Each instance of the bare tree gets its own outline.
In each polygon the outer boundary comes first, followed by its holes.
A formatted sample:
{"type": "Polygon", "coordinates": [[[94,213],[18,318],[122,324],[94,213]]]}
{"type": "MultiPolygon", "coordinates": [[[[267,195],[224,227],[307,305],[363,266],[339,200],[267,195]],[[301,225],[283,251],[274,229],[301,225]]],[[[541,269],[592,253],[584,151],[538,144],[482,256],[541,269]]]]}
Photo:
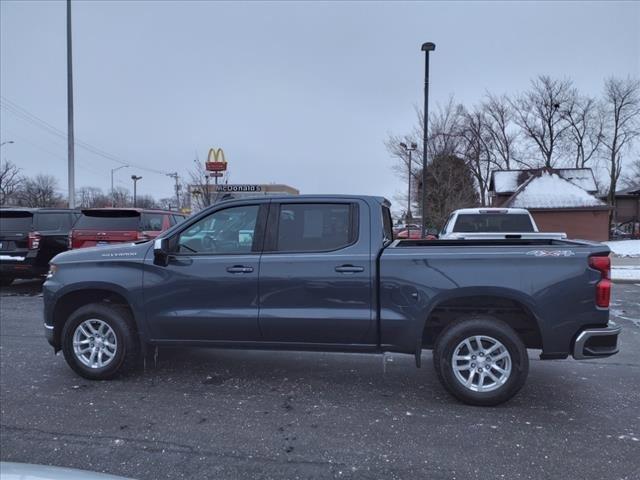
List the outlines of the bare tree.
{"type": "MultiPolygon", "coordinates": [[[[395,160],[392,170],[405,182],[412,181],[412,211],[421,212],[421,198],[416,195],[418,184],[422,182],[423,143],[424,119],[422,111],[416,107],[417,124],[411,134],[402,136],[390,135],[385,142],[387,150],[395,160]],[[412,152],[412,166],[409,172],[409,156],[407,151],[401,147],[400,143],[410,144],[417,143],[417,149],[412,152]]],[[[427,157],[429,162],[437,156],[444,157],[457,155],[461,148],[462,140],[460,133],[464,119],[464,108],[455,102],[454,98],[450,97],[447,103],[443,105],[438,105],[434,112],[429,115],[429,132],[427,157]]],[[[404,192],[396,197],[402,204],[406,204],[407,197],[404,192]]]]}
{"type": "Polygon", "coordinates": [[[591,97],[576,96],[575,102],[572,109],[561,111],[562,114],[569,125],[568,134],[568,140],[570,145],[574,151],[574,162],[575,168],[585,168],[591,159],[594,158],[600,147],[602,142],[603,124],[603,118],[599,111],[597,101],[591,97]]]}
{"type": "Polygon", "coordinates": [[[608,200],[611,205],[615,205],[615,196],[623,165],[623,155],[631,146],[640,133],[640,80],[630,78],[624,79],[610,78],[605,81],[605,89],[603,102],[604,116],[604,129],[602,139],[602,143],[607,154],[607,170],[609,174],[608,200]]]}
{"type": "MultiPolygon", "coordinates": [[[[464,107],[460,104],[456,103],[452,95],[446,104],[437,106],[436,110],[430,115],[429,122],[429,127],[428,150],[427,155],[429,159],[456,155],[460,149],[460,144],[461,140],[460,133],[464,119],[464,107]]],[[[421,140],[424,125],[422,112],[418,110],[419,126],[417,131],[421,140]]]]}
{"type": "Polygon", "coordinates": [[[501,161],[504,157],[493,148],[494,137],[491,131],[490,124],[492,120],[487,114],[485,109],[482,105],[464,113],[464,118],[460,133],[462,140],[461,156],[465,161],[472,174],[480,194],[480,202],[483,207],[488,204],[488,190],[491,171],[501,167],[501,161]]]}
{"type": "Polygon", "coordinates": [[[150,195],[138,195],[136,199],[136,204],[138,208],[151,209],[159,208],[158,202],[150,195]]]}
{"type": "MultiPolygon", "coordinates": [[[[436,156],[427,167],[427,222],[428,226],[440,229],[451,212],[455,209],[478,206],[478,197],[472,174],[464,160],[456,156],[436,156]]],[[[416,197],[420,198],[422,190],[422,182],[419,182],[416,197]]]]}
{"type": "Polygon", "coordinates": [[[10,161],[0,162],[0,205],[4,205],[10,202],[23,183],[23,179],[20,173],[20,168],[18,167],[10,161]]]}
{"type": "Polygon", "coordinates": [[[63,203],[64,199],[57,191],[58,187],[57,179],[51,175],[39,174],[33,178],[26,178],[23,186],[18,193],[19,203],[21,206],[32,207],[48,207],[59,206],[63,203]]]}
{"type": "Polygon", "coordinates": [[[85,186],[80,188],[76,193],[77,201],[76,203],[83,208],[94,208],[111,207],[111,198],[103,192],[101,188],[85,186]]]}
{"type": "Polygon", "coordinates": [[[516,129],[514,112],[511,103],[506,95],[498,96],[491,94],[487,94],[482,105],[483,114],[485,119],[485,126],[490,139],[488,146],[491,150],[493,159],[499,169],[511,169],[514,163],[517,162],[517,143],[519,139],[519,133],[516,129]]]}
{"type": "Polygon", "coordinates": [[[133,200],[130,191],[125,187],[115,187],[112,193],[113,202],[114,206],[119,208],[132,206],[133,200]]]}
{"type": "Polygon", "coordinates": [[[510,102],[515,112],[515,122],[522,130],[524,136],[541,155],[542,162],[529,163],[524,161],[521,162],[531,167],[542,165],[546,167],[555,167],[559,162],[559,155],[566,133],[570,126],[566,119],[566,112],[573,111],[576,93],[571,80],[560,80],[542,75],[532,81],[531,89],[510,102]]]}
{"type": "Polygon", "coordinates": [[[631,164],[628,169],[622,180],[627,187],[636,187],[640,188],[640,157],[637,157],[631,164]]]}
{"type": "Polygon", "coordinates": [[[208,207],[217,201],[219,196],[217,192],[215,192],[213,187],[214,181],[211,177],[211,172],[207,171],[203,163],[197,158],[194,161],[194,168],[189,171],[191,203],[194,210],[199,210],[208,207]]]}

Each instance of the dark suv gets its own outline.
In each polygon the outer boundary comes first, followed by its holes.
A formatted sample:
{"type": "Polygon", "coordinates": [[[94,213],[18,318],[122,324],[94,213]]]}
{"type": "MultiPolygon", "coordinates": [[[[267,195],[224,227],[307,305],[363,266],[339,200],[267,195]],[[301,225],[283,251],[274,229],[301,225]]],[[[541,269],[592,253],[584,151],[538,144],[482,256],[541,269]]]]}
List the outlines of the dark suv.
{"type": "Polygon", "coordinates": [[[5,286],[10,285],[15,278],[35,278],[43,276],[47,273],[49,261],[57,254],[67,250],[68,236],[70,230],[80,214],[77,210],[46,208],[0,208],[0,285],[5,286]]]}

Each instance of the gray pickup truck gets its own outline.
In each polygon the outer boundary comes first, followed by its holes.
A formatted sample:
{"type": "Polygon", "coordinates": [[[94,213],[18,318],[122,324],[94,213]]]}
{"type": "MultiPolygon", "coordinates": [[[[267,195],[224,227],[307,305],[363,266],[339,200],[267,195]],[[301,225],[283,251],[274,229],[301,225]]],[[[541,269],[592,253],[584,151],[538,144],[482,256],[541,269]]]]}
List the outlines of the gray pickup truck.
{"type": "Polygon", "coordinates": [[[71,368],[86,379],[105,379],[135,367],[141,357],[158,345],[334,351],[370,353],[397,352],[414,355],[420,367],[422,349],[433,349],[433,364],[443,386],[458,399],[475,405],[495,405],[510,399],[524,384],[529,368],[527,349],[540,349],[542,359],[607,357],[616,353],[619,329],[608,326],[610,289],[608,248],[602,244],[552,239],[462,240],[416,240],[394,241],[388,200],[379,197],[333,196],[268,197],[220,202],[170,229],[154,241],[68,251],[53,258],[44,290],[45,333],[56,353],[61,350],[71,368]]]}

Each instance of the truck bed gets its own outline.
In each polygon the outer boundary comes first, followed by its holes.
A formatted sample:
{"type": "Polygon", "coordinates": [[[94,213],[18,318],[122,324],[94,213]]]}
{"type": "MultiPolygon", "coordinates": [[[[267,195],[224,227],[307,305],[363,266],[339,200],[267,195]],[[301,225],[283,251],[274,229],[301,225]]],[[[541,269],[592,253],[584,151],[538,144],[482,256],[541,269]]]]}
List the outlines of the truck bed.
{"type": "MultiPolygon", "coordinates": [[[[550,239],[477,239],[472,240],[396,240],[382,251],[379,264],[380,290],[380,333],[383,341],[403,350],[407,350],[427,321],[437,325],[432,318],[446,311],[446,322],[454,321],[457,315],[481,305],[478,311],[489,312],[498,317],[513,318],[516,313],[536,327],[526,334],[530,339],[528,347],[542,349],[544,358],[564,358],[571,352],[571,343],[581,328],[594,325],[607,325],[608,310],[596,308],[594,296],[595,286],[601,277],[599,272],[589,267],[589,257],[595,255],[609,255],[608,246],[593,242],[550,239]]],[[[431,339],[426,336],[422,346],[429,349],[431,339]]],[[[437,327],[432,336],[437,335],[437,327]]]]}

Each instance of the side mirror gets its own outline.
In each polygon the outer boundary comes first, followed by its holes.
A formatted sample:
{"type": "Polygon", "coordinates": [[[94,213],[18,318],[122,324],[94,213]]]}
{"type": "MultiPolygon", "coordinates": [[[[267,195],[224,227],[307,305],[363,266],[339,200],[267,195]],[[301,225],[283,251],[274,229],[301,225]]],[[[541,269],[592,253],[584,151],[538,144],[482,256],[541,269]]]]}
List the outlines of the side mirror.
{"type": "Polygon", "coordinates": [[[166,266],[168,265],[169,253],[169,243],[167,238],[158,238],[154,240],[154,265],[166,266]]]}

